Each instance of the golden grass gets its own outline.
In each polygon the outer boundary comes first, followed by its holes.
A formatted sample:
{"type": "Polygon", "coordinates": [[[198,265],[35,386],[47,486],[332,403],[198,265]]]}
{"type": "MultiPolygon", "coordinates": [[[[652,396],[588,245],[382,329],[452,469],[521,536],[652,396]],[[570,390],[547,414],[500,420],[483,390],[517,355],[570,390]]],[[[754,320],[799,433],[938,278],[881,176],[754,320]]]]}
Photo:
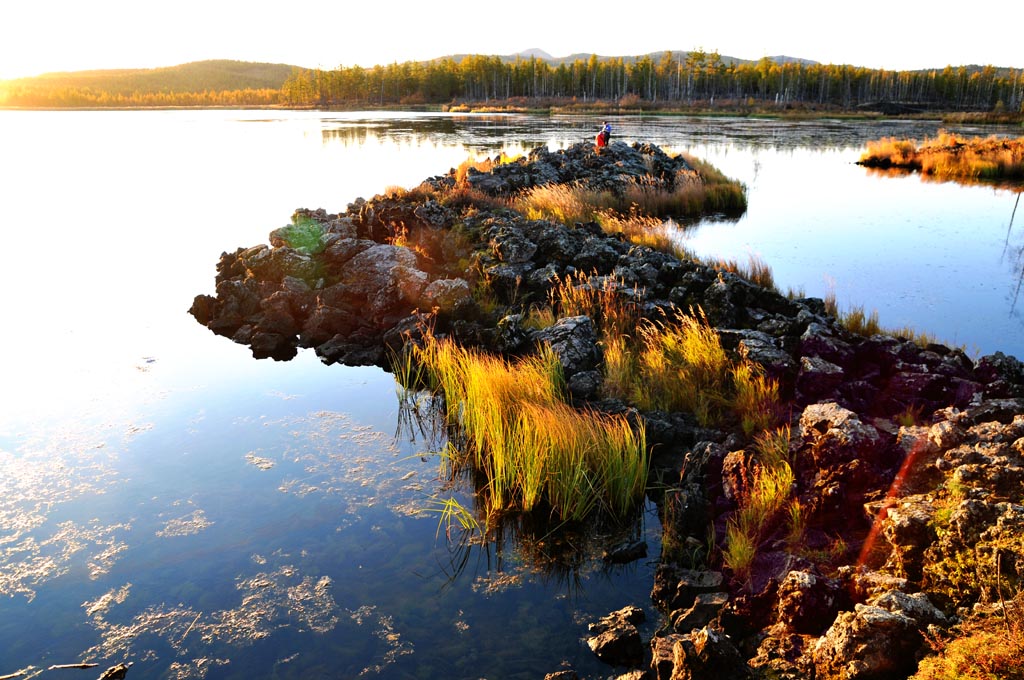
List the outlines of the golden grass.
{"type": "Polygon", "coordinates": [[[645,433],[642,424],[633,426],[624,416],[612,416],[589,410],[577,410],[564,403],[565,388],[558,359],[548,347],[514,362],[456,346],[453,342],[428,334],[415,355],[444,397],[446,420],[454,429],[453,443],[443,458],[449,472],[472,468],[487,480],[483,495],[487,517],[510,511],[528,512],[546,506],[556,518],[582,520],[598,507],[620,516],[630,510],[644,494],[648,469],[645,433]]]}
{"type": "Polygon", "coordinates": [[[896,328],[882,327],[877,310],[872,310],[869,314],[862,305],[855,305],[846,310],[841,310],[838,305],[834,291],[829,291],[824,300],[827,314],[836,318],[841,326],[852,333],[866,337],[879,334],[912,341],[919,347],[924,348],[931,344],[939,344],[940,340],[933,334],[906,326],[896,328]]]}
{"type": "Polygon", "coordinates": [[[631,243],[671,254],[680,259],[695,260],[694,255],[684,247],[681,237],[682,231],[672,219],[666,220],[642,214],[633,208],[627,216],[612,210],[597,211],[595,218],[606,234],[620,234],[631,243]]]}
{"type": "Polygon", "coordinates": [[[550,305],[532,304],[523,319],[522,325],[526,328],[536,330],[540,330],[552,326],[557,320],[554,311],[550,305]]]}
{"type": "Polygon", "coordinates": [[[680,170],[668,186],[655,179],[646,177],[637,178],[627,183],[619,196],[609,191],[595,191],[579,183],[543,185],[526,190],[513,200],[514,207],[531,219],[546,219],[572,226],[579,222],[602,221],[598,218],[603,212],[605,223],[613,222],[617,219],[630,220],[639,215],[651,218],[662,217],[693,217],[716,212],[738,213],[746,208],[746,189],[744,185],[728,178],[712,166],[703,161],[684,154],[684,158],[696,170],[680,170]],[[632,216],[627,218],[608,215],[609,212],[632,216]]]}
{"type": "Polygon", "coordinates": [[[717,270],[731,272],[756,285],[772,291],[778,291],[771,267],[759,256],[755,254],[750,254],[746,265],[741,265],[736,259],[711,261],[709,265],[717,270]]]}
{"type": "Polygon", "coordinates": [[[726,394],[730,361],[713,328],[702,318],[679,314],[673,322],[660,324],[644,323],[639,329],[641,348],[637,354],[637,381],[634,386],[633,400],[642,408],[672,411],[689,411],[695,414],[701,424],[706,426],[719,421],[728,401],[726,394]]]}
{"type": "Polygon", "coordinates": [[[520,156],[507,155],[504,151],[500,151],[497,157],[491,158],[486,157],[481,159],[474,156],[469,157],[459,165],[455,172],[456,183],[460,185],[466,184],[469,171],[471,169],[484,173],[490,172],[495,167],[518,160],[520,156]]]}
{"type": "Polygon", "coordinates": [[[573,227],[576,223],[593,221],[599,211],[616,207],[618,204],[611,192],[600,192],[588,189],[577,183],[572,184],[548,184],[534,187],[525,191],[513,200],[513,207],[522,213],[529,219],[546,219],[573,227]]]}
{"type": "Polygon", "coordinates": [[[699,310],[691,315],[677,313],[674,319],[659,323],[643,321],[638,324],[634,346],[606,339],[605,389],[614,395],[625,397],[643,409],[692,412],[702,426],[723,425],[733,419],[737,419],[747,434],[772,425],[777,419],[778,387],[775,381],[764,376],[762,368],[743,356],[732,358],[723,348],[716,332],[699,310]]]}
{"type": "Polygon", "coordinates": [[[793,499],[788,506],[788,519],[789,529],[786,536],[786,542],[792,551],[803,545],[807,520],[804,507],[798,499],[793,499]]]}
{"type": "Polygon", "coordinates": [[[936,137],[927,139],[919,146],[915,140],[902,140],[890,138],[869,142],[859,161],[867,166],[896,167],[919,171],[924,175],[942,179],[980,180],[1024,178],[1024,139],[1005,139],[992,136],[985,138],[968,138],[940,130],[936,137]]]}
{"type": "Polygon", "coordinates": [[[840,315],[839,319],[842,325],[848,330],[853,333],[866,337],[882,333],[877,310],[872,310],[869,314],[864,312],[864,307],[859,305],[852,307],[840,315]]]}
{"type": "Polygon", "coordinates": [[[790,464],[789,446],[791,435],[791,426],[787,424],[780,427],[763,431],[754,438],[754,450],[757,455],[757,460],[763,465],[774,468],[784,463],[790,464]]]}
{"type": "Polygon", "coordinates": [[[1024,680],[1024,594],[1018,593],[1013,599],[1002,604],[999,611],[969,617],[955,629],[957,636],[950,639],[930,639],[935,655],[923,658],[915,675],[911,676],[912,680],[1024,680]]]}
{"type": "Polygon", "coordinates": [[[738,525],[734,520],[730,519],[727,523],[726,532],[726,546],[723,552],[723,562],[734,574],[738,579],[743,580],[749,576],[757,550],[757,546],[753,537],[738,525]]]}
{"type": "Polygon", "coordinates": [[[799,545],[807,527],[803,508],[799,501],[791,498],[794,487],[795,479],[789,459],[790,426],[785,426],[763,432],[754,439],[755,465],[750,486],[727,524],[726,543],[723,553],[723,561],[739,579],[746,579],[760,543],[784,515],[788,527],[785,540],[792,546],[799,545]]]}
{"type": "Polygon", "coordinates": [[[632,332],[639,321],[638,302],[639,292],[634,291],[631,299],[622,281],[609,277],[591,277],[584,273],[578,273],[556,278],[555,284],[549,292],[549,298],[552,308],[557,310],[560,317],[586,315],[594,322],[600,335],[606,339],[626,335],[632,332]]]}

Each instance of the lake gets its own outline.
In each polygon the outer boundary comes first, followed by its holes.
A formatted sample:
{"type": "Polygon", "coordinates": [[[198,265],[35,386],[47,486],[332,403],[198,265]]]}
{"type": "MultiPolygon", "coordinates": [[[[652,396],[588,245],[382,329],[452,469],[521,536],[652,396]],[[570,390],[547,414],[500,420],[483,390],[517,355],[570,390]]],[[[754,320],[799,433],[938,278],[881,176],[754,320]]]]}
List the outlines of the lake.
{"type": "MultiPolygon", "coordinates": [[[[431,437],[414,436],[401,414],[394,379],[380,369],[322,365],[310,351],[289,362],[255,361],[247,348],[212,334],[186,313],[195,294],[212,292],[218,254],[262,242],[299,207],[341,212],[353,199],[441,174],[473,154],[521,153],[543,143],[554,149],[591,138],[601,121],[591,116],[474,115],[237,111],[42,112],[4,111],[0,113],[0,215],[7,256],[0,273],[5,299],[0,361],[4,392],[0,423],[0,675],[47,676],[50,664],[134,662],[129,678],[539,678],[567,663],[589,678],[613,674],[582,643],[588,622],[630,603],[648,610],[647,636],[660,624],[649,598],[661,527],[650,502],[629,526],[603,530],[572,547],[523,527],[510,527],[496,544],[447,540],[437,502],[453,495],[471,505],[466,489],[443,480],[431,437]],[[648,558],[626,565],[606,566],[600,549],[630,536],[647,539],[648,558]]],[[[913,326],[980,355],[1000,350],[1024,357],[1020,306],[1024,209],[1011,224],[1016,192],[875,175],[854,164],[867,140],[888,136],[923,138],[938,131],[938,123],[747,120],[626,116],[611,119],[616,140],[651,142],[706,159],[749,187],[749,211],[738,220],[705,220],[688,231],[687,246],[702,257],[761,258],[773,268],[778,285],[821,297],[834,290],[840,305],[877,309],[885,327],[913,326]]],[[[950,128],[971,135],[994,131],[950,128]]]]}

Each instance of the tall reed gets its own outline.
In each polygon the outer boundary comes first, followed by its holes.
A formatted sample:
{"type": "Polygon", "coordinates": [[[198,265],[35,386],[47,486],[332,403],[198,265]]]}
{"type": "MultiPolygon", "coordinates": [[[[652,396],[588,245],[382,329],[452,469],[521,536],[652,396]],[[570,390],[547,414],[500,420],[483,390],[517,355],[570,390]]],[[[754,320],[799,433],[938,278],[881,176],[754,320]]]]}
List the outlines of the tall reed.
{"type": "Polygon", "coordinates": [[[507,511],[530,511],[547,506],[556,518],[580,520],[599,507],[615,514],[625,514],[644,494],[648,469],[644,426],[631,424],[624,416],[609,415],[587,410],[577,410],[565,403],[565,386],[559,360],[549,347],[513,362],[462,347],[428,333],[416,354],[444,398],[446,416],[456,436],[444,460],[450,471],[471,469],[481,473],[486,481],[484,495],[488,517],[507,511]]]}
{"type": "Polygon", "coordinates": [[[778,387],[776,381],[765,376],[761,367],[743,355],[731,356],[725,351],[717,334],[707,321],[701,310],[689,315],[677,311],[675,318],[659,323],[643,321],[638,324],[637,340],[633,347],[606,342],[606,354],[611,347],[611,363],[606,355],[606,388],[619,396],[627,396],[642,409],[692,412],[703,426],[722,425],[736,418],[747,434],[774,424],[778,416],[778,387]]]}

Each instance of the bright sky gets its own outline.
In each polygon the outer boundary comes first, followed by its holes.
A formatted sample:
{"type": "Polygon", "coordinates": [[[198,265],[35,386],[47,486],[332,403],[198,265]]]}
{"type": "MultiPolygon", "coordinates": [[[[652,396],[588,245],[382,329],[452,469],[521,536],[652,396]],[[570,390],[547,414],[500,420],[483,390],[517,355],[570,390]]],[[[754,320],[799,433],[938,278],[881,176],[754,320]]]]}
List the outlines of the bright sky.
{"type": "Polygon", "coordinates": [[[1024,23],[1023,0],[992,0],[973,9],[958,4],[956,12],[937,9],[945,4],[931,0],[860,0],[854,3],[830,3],[819,0],[727,0],[723,2],[659,0],[584,3],[553,0],[518,0],[493,3],[474,0],[366,2],[359,0],[176,0],[167,3],[132,0],[5,0],[0,8],[0,78],[31,76],[46,72],[109,68],[150,68],[208,59],[232,59],[328,68],[430,59],[455,53],[510,54],[537,47],[556,57],[577,53],[622,56],[700,48],[743,59],[785,55],[829,63],[901,70],[975,64],[1024,68],[1024,51],[1016,34],[1024,23]]]}

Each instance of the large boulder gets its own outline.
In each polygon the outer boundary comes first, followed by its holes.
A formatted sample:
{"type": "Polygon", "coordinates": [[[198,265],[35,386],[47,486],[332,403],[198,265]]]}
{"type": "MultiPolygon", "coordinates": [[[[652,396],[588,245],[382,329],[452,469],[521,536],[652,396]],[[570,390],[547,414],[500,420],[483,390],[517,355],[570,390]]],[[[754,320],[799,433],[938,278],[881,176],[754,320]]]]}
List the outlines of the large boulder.
{"type": "Polygon", "coordinates": [[[923,643],[921,631],[926,625],[898,607],[894,598],[880,603],[888,604],[890,608],[875,604],[856,604],[854,610],[840,613],[830,628],[813,646],[811,653],[817,680],[894,680],[912,675],[917,665],[917,654],[923,643]]]}

